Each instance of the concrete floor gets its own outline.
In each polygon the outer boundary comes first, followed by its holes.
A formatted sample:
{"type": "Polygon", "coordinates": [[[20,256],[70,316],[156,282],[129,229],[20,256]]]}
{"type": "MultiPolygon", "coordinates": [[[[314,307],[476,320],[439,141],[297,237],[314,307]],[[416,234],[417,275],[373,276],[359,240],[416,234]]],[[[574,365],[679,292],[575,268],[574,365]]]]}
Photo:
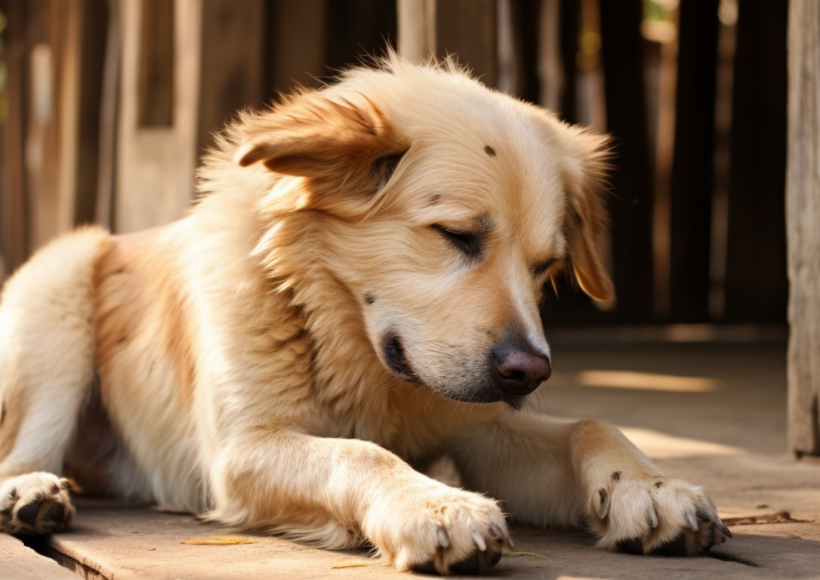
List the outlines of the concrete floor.
{"type": "MultiPolygon", "coordinates": [[[[705,485],[735,537],[702,558],[643,557],[597,551],[585,534],[514,528],[516,550],[534,554],[502,558],[493,576],[515,578],[820,578],[820,462],[794,462],[785,450],[785,343],[737,345],[665,344],[554,347],[555,376],[533,398],[525,412],[541,412],[570,417],[596,417],[617,423],[667,474],[705,485]]],[[[368,560],[365,551],[320,551],[277,538],[251,537],[253,543],[236,545],[188,545],[180,542],[193,538],[232,533],[218,526],[200,523],[190,516],[158,513],[146,508],[128,508],[104,501],[81,500],[74,530],[34,547],[88,578],[232,578],[271,577],[294,578],[376,577],[397,575],[380,561],[368,560]]],[[[63,578],[72,574],[7,535],[0,538],[0,578],[63,578]]]]}

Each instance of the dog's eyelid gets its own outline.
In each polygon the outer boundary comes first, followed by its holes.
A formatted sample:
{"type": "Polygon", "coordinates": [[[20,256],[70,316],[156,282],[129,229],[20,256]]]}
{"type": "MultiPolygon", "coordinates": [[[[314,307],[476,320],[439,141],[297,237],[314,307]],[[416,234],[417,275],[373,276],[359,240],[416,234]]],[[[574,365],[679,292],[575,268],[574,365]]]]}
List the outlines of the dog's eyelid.
{"type": "Polygon", "coordinates": [[[534,264],[531,268],[532,273],[535,277],[539,277],[546,273],[558,260],[558,258],[550,258],[550,259],[534,264]]]}
{"type": "Polygon", "coordinates": [[[476,258],[480,257],[483,251],[483,233],[479,233],[467,230],[462,230],[441,225],[442,224],[433,224],[429,226],[438,232],[453,246],[470,258],[476,258]]]}

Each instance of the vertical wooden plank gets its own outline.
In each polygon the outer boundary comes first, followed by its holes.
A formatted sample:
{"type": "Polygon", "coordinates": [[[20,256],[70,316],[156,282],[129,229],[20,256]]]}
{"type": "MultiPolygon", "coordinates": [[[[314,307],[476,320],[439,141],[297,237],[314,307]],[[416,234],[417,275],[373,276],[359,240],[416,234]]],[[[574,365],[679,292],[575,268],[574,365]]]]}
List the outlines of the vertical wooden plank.
{"type": "Polygon", "coordinates": [[[678,71],[674,152],[671,187],[670,254],[670,318],[677,322],[703,322],[708,320],[708,305],[710,281],[710,238],[714,179],[715,105],[717,71],[718,15],[719,0],[707,0],[700,2],[685,2],[680,5],[678,71]]]}
{"type": "Polygon", "coordinates": [[[440,57],[455,53],[459,62],[468,65],[476,76],[489,86],[495,86],[497,81],[497,8],[495,0],[437,0],[436,9],[436,50],[440,57]]]}
{"type": "Polygon", "coordinates": [[[174,79],[174,2],[167,0],[141,0],[141,18],[139,47],[137,92],[138,122],[141,127],[155,126],[160,127],[169,127],[173,125],[174,79]]]}
{"type": "Polygon", "coordinates": [[[643,49],[640,29],[642,18],[642,2],[638,0],[600,0],[600,15],[605,83],[607,124],[615,145],[615,168],[611,179],[613,194],[610,198],[609,208],[612,221],[614,280],[617,293],[617,318],[634,323],[651,320],[653,315],[652,200],[652,170],[649,162],[643,64],[643,49]]]}
{"type": "Polygon", "coordinates": [[[725,320],[733,322],[782,323],[786,321],[787,290],[785,213],[786,129],[787,89],[786,56],[788,3],[765,0],[745,0],[739,3],[733,98],[726,281],[725,320]]]}
{"type": "Polygon", "coordinates": [[[116,190],[114,229],[119,232],[129,232],[167,223],[184,216],[190,207],[194,191],[194,175],[197,159],[198,119],[201,59],[202,0],[174,0],[173,55],[173,89],[172,126],[141,126],[139,120],[138,98],[139,92],[138,82],[143,0],[134,0],[121,3],[122,67],[118,132],[116,190]]]}
{"type": "Polygon", "coordinates": [[[512,0],[512,5],[516,33],[520,40],[520,61],[521,78],[518,96],[534,103],[539,103],[541,94],[541,80],[538,73],[540,51],[539,41],[542,4],[542,0],[512,0]]]}
{"type": "Polygon", "coordinates": [[[202,33],[199,118],[198,123],[198,150],[200,157],[213,142],[212,133],[221,129],[236,111],[248,107],[259,107],[263,98],[265,9],[264,0],[245,0],[238,2],[231,0],[204,0],[202,8],[202,33]]]}
{"type": "Polygon", "coordinates": [[[303,0],[296,2],[289,0],[270,0],[268,4],[266,60],[266,85],[262,88],[267,98],[273,97],[276,91],[287,93],[299,85],[310,87],[320,84],[318,80],[327,73],[324,65],[326,26],[326,0],[303,0]]]}
{"type": "Polygon", "coordinates": [[[560,42],[564,76],[564,85],[561,97],[561,116],[570,123],[577,123],[576,105],[577,97],[576,85],[577,81],[577,68],[576,61],[578,50],[579,18],[580,10],[580,0],[560,0],[560,29],[561,33],[560,42]]]}
{"type": "Polygon", "coordinates": [[[791,328],[788,361],[788,430],[790,450],[797,455],[809,454],[820,455],[820,336],[820,78],[820,4],[813,0],[791,0],[788,27],[788,149],[787,181],[788,267],[790,286],[788,314],[791,328]]]}
{"type": "Polygon", "coordinates": [[[4,194],[0,211],[0,234],[6,273],[11,273],[22,264],[28,253],[28,234],[27,229],[28,218],[26,208],[26,176],[24,170],[24,120],[27,116],[25,93],[25,24],[24,0],[5,0],[3,6],[7,20],[4,45],[7,69],[7,116],[4,134],[4,146],[6,154],[3,174],[0,177],[4,182],[4,194]]]}
{"type": "Polygon", "coordinates": [[[99,154],[100,150],[100,122],[101,118],[103,74],[108,26],[109,3],[105,0],[83,0],[80,4],[79,38],[77,82],[78,103],[74,113],[77,120],[74,137],[70,145],[76,149],[74,182],[71,186],[74,190],[74,200],[70,226],[95,221],[99,154]]]}
{"type": "Polygon", "coordinates": [[[95,221],[106,228],[112,228],[114,216],[117,135],[117,118],[118,112],[121,56],[122,52],[121,47],[122,41],[120,29],[120,0],[111,0],[109,5],[108,24],[102,78],[98,148],[97,187],[95,214],[95,221]]]}
{"type": "Polygon", "coordinates": [[[348,66],[358,64],[368,56],[382,55],[389,43],[394,49],[398,33],[397,10],[396,1],[372,0],[330,0],[326,6],[326,39],[324,61],[327,68],[327,73],[331,74],[348,66]]]}
{"type": "Polygon", "coordinates": [[[397,0],[398,36],[397,41],[399,54],[406,59],[418,64],[436,53],[435,18],[436,0],[397,0]]]}
{"type": "Polygon", "coordinates": [[[24,161],[26,173],[26,193],[29,210],[29,249],[34,251],[52,238],[58,230],[58,190],[57,186],[60,167],[57,152],[60,108],[58,93],[60,84],[62,35],[64,19],[60,15],[65,5],[47,0],[36,0],[26,3],[26,83],[28,107],[26,123],[24,161]]]}
{"type": "Polygon", "coordinates": [[[82,16],[83,0],[65,0],[61,2],[51,2],[51,37],[52,59],[55,69],[54,109],[55,113],[51,136],[49,165],[58,169],[53,193],[56,213],[52,231],[46,233],[44,241],[71,230],[74,224],[78,151],[77,135],[79,127],[80,80],[79,73],[81,66],[80,46],[82,33],[82,16]]]}

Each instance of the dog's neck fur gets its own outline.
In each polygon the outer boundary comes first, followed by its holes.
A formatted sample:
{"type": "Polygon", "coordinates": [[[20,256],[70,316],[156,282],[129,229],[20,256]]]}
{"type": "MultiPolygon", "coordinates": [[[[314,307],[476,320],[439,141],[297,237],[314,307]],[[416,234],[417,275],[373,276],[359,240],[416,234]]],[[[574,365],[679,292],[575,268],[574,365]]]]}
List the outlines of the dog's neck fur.
{"type": "Polygon", "coordinates": [[[298,211],[270,219],[266,234],[262,238],[254,253],[262,258],[262,268],[274,281],[275,291],[283,297],[282,307],[290,311],[300,311],[305,333],[299,337],[309,351],[311,366],[309,387],[313,396],[337,421],[347,426],[348,432],[331,434],[371,440],[389,448],[396,448],[399,424],[385,425],[385,417],[400,418],[402,413],[386,408],[399,405],[413,387],[396,378],[383,367],[366,333],[359,302],[345,284],[322,264],[329,257],[320,255],[326,249],[317,246],[310,232],[316,225],[315,214],[298,211]]]}

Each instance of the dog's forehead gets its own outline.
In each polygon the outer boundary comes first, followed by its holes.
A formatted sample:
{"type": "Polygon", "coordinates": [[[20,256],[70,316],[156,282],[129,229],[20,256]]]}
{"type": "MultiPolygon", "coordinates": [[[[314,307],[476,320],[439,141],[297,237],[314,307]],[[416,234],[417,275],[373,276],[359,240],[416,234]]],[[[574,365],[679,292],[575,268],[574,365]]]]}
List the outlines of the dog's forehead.
{"type": "Polygon", "coordinates": [[[563,251],[563,228],[566,196],[562,179],[562,156],[557,144],[549,138],[549,130],[537,116],[493,98],[489,103],[478,103],[453,109],[441,126],[423,126],[411,138],[412,161],[418,170],[417,179],[422,183],[418,201],[427,209],[426,214],[440,214],[444,212],[457,220],[474,220],[487,215],[491,226],[515,232],[515,236],[534,252],[563,251]]]}

